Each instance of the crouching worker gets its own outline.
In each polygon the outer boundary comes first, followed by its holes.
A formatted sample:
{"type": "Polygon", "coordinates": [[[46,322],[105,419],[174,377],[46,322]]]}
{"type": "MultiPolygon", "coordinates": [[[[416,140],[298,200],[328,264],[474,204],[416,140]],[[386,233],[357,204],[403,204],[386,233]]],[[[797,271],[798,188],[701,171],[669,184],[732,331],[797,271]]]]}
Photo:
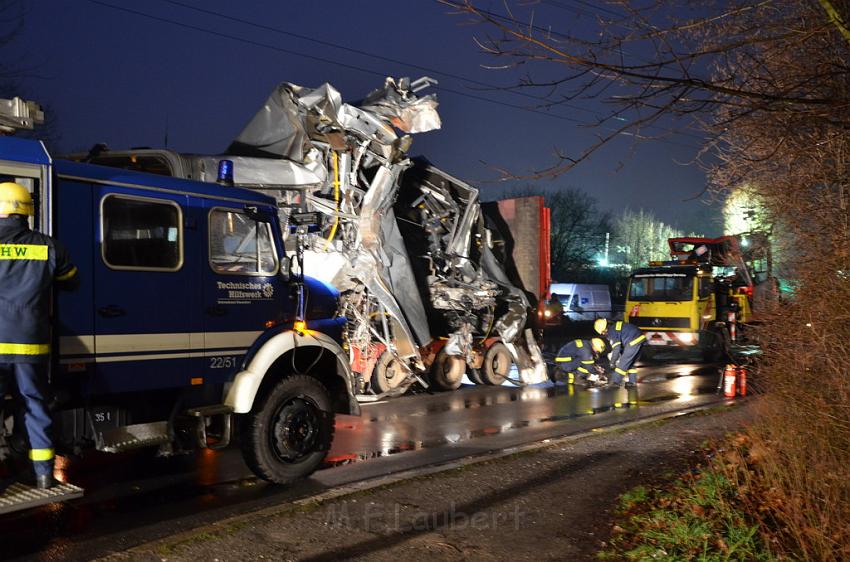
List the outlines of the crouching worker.
{"type": "Polygon", "coordinates": [[[27,217],[34,215],[33,200],[28,190],[20,184],[5,182],[0,184],[0,292],[0,397],[5,396],[13,379],[23,403],[23,419],[30,446],[29,456],[33,463],[37,488],[44,489],[53,486],[54,451],[51,433],[52,419],[47,406],[48,367],[50,334],[49,323],[50,288],[53,280],[71,282],[78,272],[70,261],[65,249],[49,236],[30,230],[27,217]]]}
{"type": "Polygon", "coordinates": [[[598,358],[605,351],[605,342],[599,338],[588,340],[578,339],[570,341],[559,350],[555,359],[557,366],[552,378],[554,383],[560,378],[565,378],[568,384],[574,384],[577,377],[586,378],[592,375],[592,370],[598,358]]]}
{"type": "Polygon", "coordinates": [[[601,318],[594,321],[594,330],[599,334],[607,338],[612,348],[610,363],[613,373],[613,383],[622,384],[623,379],[627,377],[626,388],[634,388],[637,383],[637,371],[634,367],[646,338],[645,334],[637,327],[623,321],[617,321],[610,326],[607,319],[601,318]]]}

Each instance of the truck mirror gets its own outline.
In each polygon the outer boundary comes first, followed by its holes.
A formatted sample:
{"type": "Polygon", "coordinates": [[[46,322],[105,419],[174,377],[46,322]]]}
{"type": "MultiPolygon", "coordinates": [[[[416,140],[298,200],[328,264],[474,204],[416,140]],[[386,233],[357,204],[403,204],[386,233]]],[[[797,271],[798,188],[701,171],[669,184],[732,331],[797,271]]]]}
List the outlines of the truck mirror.
{"type": "Polygon", "coordinates": [[[243,207],[243,211],[250,219],[257,221],[261,221],[262,219],[258,207],[250,205],[246,205],[243,207]]]}
{"type": "Polygon", "coordinates": [[[250,218],[255,221],[260,222],[266,222],[264,223],[272,222],[272,216],[270,212],[266,209],[255,206],[249,205],[243,206],[243,212],[250,218]]]}
{"type": "Polygon", "coordinates": [[[290,281],[291,273],[291,260],[287,255],[281,258],[279,271],[279,275],[285,284],[290,281]]]}

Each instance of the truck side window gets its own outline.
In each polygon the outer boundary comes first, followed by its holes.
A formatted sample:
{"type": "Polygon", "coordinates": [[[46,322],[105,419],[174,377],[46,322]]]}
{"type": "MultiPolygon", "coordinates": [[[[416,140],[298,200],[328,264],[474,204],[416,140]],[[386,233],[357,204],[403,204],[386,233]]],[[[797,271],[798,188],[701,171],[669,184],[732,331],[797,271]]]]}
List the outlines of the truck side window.
{"type": "Polygon", "coordinates": [[[105,263],[113,269],[154,271],[177,271],[182,267],[183,257],[182,224],[182,211],[176,202],[113,194],[104,197],[101,203],[102,237],[102,256],[105,263]]]}
{"type": "Polygon", "coordinates": [[[713,290],[713,286],[711,278],[705,277],[700,277],[698,289],[699,293],[699,299],[703,299],[708,298],[712,294],[713,290]]]}
{"type": "Polygon", "coordinates": [[[28,221],[29,227],[39,231],[41,213],[40,202],[40,194],[41,192],[39,179],[32,177],[26,177],[14,174],[4,173],[4,166],[0,163],[0,182],[13,182],[23,186],[32,194],[34,200],[35,210],[35,217],[29,217],[28,221]]]}
{"type": "Polygon", "coordinates": [[[211,210],[209,216],[209,260],[212,270],[221,274],[230,274],[264,276],[274,275],[277,271],[278,263],[272,236],[271,225],[251,218],[243,212],[217,208],[211,210]]]}

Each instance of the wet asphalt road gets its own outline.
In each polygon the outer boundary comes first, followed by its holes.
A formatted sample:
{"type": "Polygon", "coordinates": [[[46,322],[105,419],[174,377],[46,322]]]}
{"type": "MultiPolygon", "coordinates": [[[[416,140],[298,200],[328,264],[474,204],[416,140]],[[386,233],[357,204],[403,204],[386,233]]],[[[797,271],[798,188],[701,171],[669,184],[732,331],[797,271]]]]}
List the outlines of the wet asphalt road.
{"type": "Polygon", "coordinates": [[[648,364],[641,369],[641,383],[637,390],[611,389],[586,390],[562,385],[519,388],[469,386],[452,393],[413,395],[363,406],[362,417],[338,416],[335,441],[327,468],[295,486],[273,487],[255,479],[242,461],[239,450],[211,451],[169,458],[155,458],[148,450],[121,455],[96,454],[63,466],[66,479],[87,488],[82,500],[0,517],[0,559],[65,560],[90,559],[240,513],[280,504],[337,486],[394,472],[443,462],[535,441],[720,401],[715,392],[718,366],[694,363],[648,364]]]}

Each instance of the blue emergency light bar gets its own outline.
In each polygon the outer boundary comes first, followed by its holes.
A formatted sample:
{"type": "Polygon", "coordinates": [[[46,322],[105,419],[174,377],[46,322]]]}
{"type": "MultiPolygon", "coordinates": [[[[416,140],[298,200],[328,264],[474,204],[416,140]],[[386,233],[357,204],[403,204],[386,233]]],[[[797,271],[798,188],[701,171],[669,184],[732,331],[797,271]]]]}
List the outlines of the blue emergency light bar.
{"type": "Polygon", "coordinates": [[[225,185],[232,186],[234,185],[234,165],[232,160],[220,160],[218,167],[217,183],[225,185]]]}

